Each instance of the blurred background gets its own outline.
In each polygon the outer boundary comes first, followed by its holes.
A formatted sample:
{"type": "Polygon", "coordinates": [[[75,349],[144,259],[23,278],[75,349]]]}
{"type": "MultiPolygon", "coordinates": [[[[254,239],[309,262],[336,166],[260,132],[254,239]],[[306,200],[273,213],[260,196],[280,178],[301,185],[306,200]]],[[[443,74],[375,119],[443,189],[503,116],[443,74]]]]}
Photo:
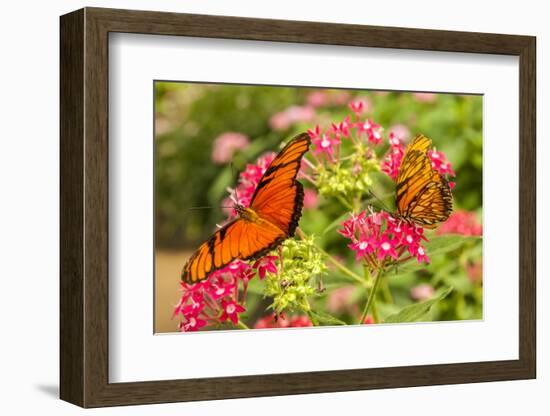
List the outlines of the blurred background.
{"type": "MultiPolygon", "coordinates": [[[[482,236],[482,96],[465,95],[256,86],[155,82],[155,193],[156,272],[155,279],[155,332],[173,332],[177,330],[177,322],[171,319],[173,308],[180,298],[179,285],[181,269],[190,255],[227,217],[221,206],[228,195],[227,188],[236,186],[237,174],[266,151],[277,151],[280,144],[296,134],[320,125],[325,127],[352,114],[348,107],[349,102],[359,98],[366,103],[365,116],[384,127],[384,139],[391,131],[407,140],[420,132],[432,139],[435,148],[445,153],[456,172],[455,213],[436,233],[461,234],[465,236],[482,236]]],[[[401,270],[388,280],[388,288],[382,292],[380,315],[390,314],[408,304],[430,298],[439,287],[453,286],[453,293],[431,310],[432,320],[478,319],[482,318],[482,265],[481,238],[461,239],[454,249],[435,255],[432,250],[430,267],[423,271],[401,270]]],[[[306,204],[300,226],[306,233],[317,235],[322,246],[333,254],[352,261],[353,256],[342,238],[331,225],[342,215],[342,207],[333,201],[324,199],[312,191],[306,197],[306,204]]],[[[357,300],[364,298],[364,292],[338,279],[338,271],[328,269],[326,295],[315,300],[316,306],[344,320],[351,320],[358,312],[357,300]]],[[[248,325],[253,327],[256,321],[267,313],[259,282],[257,278],[251,282],[248,304],[251,310],[248,325]]],[[[389,207],[395,207],[391,180],[380,172],[377,192],[389,207]]],[[[382,148],[388,147],[386,139],[382,148]]]]}

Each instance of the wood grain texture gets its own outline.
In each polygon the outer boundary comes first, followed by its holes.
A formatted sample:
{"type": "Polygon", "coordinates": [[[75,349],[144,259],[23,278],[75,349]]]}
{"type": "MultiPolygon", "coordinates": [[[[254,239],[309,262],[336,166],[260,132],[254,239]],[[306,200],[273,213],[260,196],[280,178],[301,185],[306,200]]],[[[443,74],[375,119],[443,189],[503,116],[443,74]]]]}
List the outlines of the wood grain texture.
{"type": "Polygon", "coordinates": [[[60,147],[61,151],[60,156],[60,398],[79,405],[84,405],[83,380],[85,369],[82,353],[84,349],[84,318],[83,309],[84,299],[83,276],[84,237],[83,220],[84,212],[82,208],[84,195],[83,178],[84,165],[83,148],[84,116],[83,112],[84,98],[84,80],[83,76],[84,60],[84,12],[80,10],[62,19],[60,23],[60,147]]]}
{"type": "Polygon", "coordinates": [[[61,398],[84,407],[90,407],[328,392],[534,378],[536,373],[535,296],[536,201],[535,184],[535,37],[304,22],[105,9],[87,8],[61,17],[61,312],[61,398]],[[128,383],[108,383],[108,47],[108,32],[118,32],[233,39],[459,52],[514,55],[520,56],[520,268],[519,272],[520,296],[520,356],[518,360],[301,373],[128,383]]]}

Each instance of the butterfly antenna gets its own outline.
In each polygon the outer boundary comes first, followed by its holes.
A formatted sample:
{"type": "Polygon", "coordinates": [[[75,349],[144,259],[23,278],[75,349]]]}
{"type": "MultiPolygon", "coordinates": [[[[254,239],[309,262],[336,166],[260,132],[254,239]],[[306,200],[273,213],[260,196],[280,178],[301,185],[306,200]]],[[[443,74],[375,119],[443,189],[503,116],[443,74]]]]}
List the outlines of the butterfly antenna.
{"type": "Polygon", "coordinates": [[[207,209],[211,209],[214,207],[210,206],[198,206],[194,207],[189,207],[188,210],[194,210],[207,209]]]}
{"type": "MultiPolygon", "coordinates": [[[[190,207],[186,210],[195,210],[208,209],[212,209],[215,207],[211,206],[198,206],[194,207],[190,207]]],[[[220,204],[219,208],[224,209],[230,209],[234,207],[232,206],[221,206],[220,204]]]]}

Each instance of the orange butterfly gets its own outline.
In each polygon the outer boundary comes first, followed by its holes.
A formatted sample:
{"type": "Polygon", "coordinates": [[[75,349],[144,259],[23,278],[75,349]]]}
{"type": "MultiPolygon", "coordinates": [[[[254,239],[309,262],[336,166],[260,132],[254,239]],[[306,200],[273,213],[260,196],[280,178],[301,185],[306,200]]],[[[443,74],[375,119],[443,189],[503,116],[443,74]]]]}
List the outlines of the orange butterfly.
{"type": "Polygon", "coordinates": [[[444,222],[450,215],[453,208],[453,202],[451,189],[446,178],[433,169],[431,161],[426,153],[432,144],[431,140],[422,135],[417,135],[407,147],[404,154],[398,174],[396,187],[397,217],[409,222],[415,223],[426,228],[432,229],[436,227],[438,222],[444,222]]]}
{"type": "Polygon", "coordinates": [[[181,277],[183,281],[192,283],[205,279],[210,273],[223,267],[236,259],[247,260],[256,259],[265,255],[294,234],[302,211],[304,193],[302,184],[296,180],[303,155],[309,150],[310,140],[307,133],[302,133],[292,139],[278,154],[264,173],[253,195],[249,208],[236,203],[235,208],[239,217],[218,230],[200,246],[184,266],[181,277]]]}

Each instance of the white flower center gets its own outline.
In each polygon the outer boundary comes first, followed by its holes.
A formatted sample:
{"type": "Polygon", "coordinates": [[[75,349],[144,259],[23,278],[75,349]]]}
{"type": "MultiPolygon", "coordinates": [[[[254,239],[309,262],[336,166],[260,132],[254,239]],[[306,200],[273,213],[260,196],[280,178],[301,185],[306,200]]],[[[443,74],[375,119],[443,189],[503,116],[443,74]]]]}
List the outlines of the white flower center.
{"type": "Polygon", "coordinates": [[[388,251],[389,250],[391,246],[388,242],[385,242],[381,244],[381,248],[385,251],[388,251]]]}
{"type": "Polygon", "coordinates": [[[322,148],[326,148],[330,147],[330,143],[331,144],[329,140],[328,140],[325,136],[321,142],[321,146],[322,148]]]}
{"type": "Polygon", "coordinates": [[[189,320],[189,326],[194,327],[196,324],[196,319],[193,317],[192,316],[189,320]]]}
{"type": "Polygon", "coordinates": [[[359,243],[359,247],[361,250],[365,250],[368,246],[368,243],[364,241],[363,241],[359,243]]]}
{"type": "Polygon", "coordinates": [[[229,304],[226,308],[226,312],[229,314],[233,314],[235,312],[236,308],[234,304],[229,304]]]}
{"type": "Polygon", "coordinates": [[[406,240],[410,245],[413,241],[413,239],[411,235],[407,235],[406,240]]]}
{"type": "Polygon", "coordinates": [[[218,287],[215,293],[218,295],[220,295],[224,293],[224,288],[222,287],[218,287]]]}
{"type": "Polygon", "coordinates": [[[426,253],[425,252],[423,248],[421,247],[419,247],[418,250],[418,254],[422,256],[426,253]]]}

